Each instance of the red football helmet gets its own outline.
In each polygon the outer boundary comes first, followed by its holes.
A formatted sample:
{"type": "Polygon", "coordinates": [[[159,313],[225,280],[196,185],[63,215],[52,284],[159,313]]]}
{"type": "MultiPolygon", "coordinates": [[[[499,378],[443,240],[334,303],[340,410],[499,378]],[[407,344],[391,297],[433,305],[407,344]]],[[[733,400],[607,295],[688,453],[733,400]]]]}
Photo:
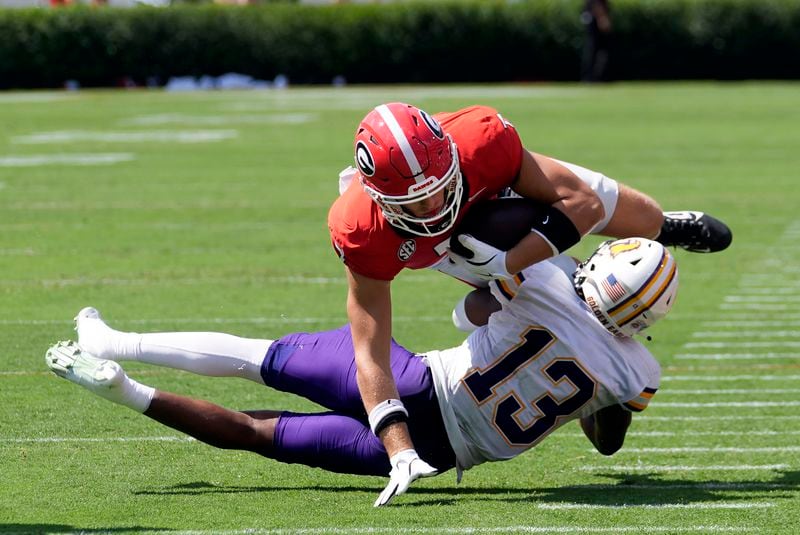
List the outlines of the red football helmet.
{"type": "Polygon", "coordinates": [[[390,103],[377,106],[359,124],[355,137],[355,160],[363,188],[380,207],[387,221],[394,226],[419,236],[436,236],[447,232],[454,224],[461,205],[463,186],[456,145],[434,118],[422,110],[406,103],[390,103]],[[407,211],[407,206],[438,194],[443,191],[445,195],[443,207],[436,214],[419,217],[407,211]]]}

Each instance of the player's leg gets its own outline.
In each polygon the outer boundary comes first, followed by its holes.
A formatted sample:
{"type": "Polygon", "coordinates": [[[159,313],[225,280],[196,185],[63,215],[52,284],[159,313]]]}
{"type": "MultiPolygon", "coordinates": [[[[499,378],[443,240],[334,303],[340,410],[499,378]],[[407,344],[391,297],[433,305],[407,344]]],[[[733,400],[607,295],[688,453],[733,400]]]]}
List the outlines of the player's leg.
{"type": "Polygon", "coordinates": [[[702,212],[692,211],[664,212],[654,199],[643,193],[602,174],[574,164],[557,160],[590,186],[600,199],[605,209],[605,218],[592,229],[592,233],[618,238],[638,236],[656,240],[664,245],[679,247],[694,252],[716,252],[726,249],[732,241],[732,234],[729,228],[720,220],[702,212]]]}
{"type": "MultiPolygon", "coordinates": [[[[350,328],[346,325],[338,329],[316,333],[297,333],[279,339],[270,348],[261,371],[265,384],[276,389],[302,396],[345,417],[350,418],[364,429],[358,433],[362,444],[374,444],[366,448],[380,447],[380,466],[384,467],[386,454],[381,443],[371,432],[367,423],[367,418],[356,380],[356,368],[350,328]]],[[[446,462],[454,462],[454,455],[446,433],[430,370],[421,357],[410,352],[392,340],[390,348],[390,364],[400,398],[409,414],[408,427],[416,450],[424,460],[440,469],[447,469],[446,462]]],[[[331,430],[317,433],[309,439],[304,433],[316,429],[306,421],[282,417],[281,421],[286,425],[287,433],[280,436],[291,437],[295,426],[302,443],[323,442],[336,434],[331,430]]],[[[302,456],[312,456],[314,445],[310,453],[302,448],[293,446],[293,450],[303,451],[302,456]]],[[[287,461],[309,464],[310,461],[287,461]]],[[[332,419],[326,419],[326,425],[331,425],[332,419]]]]}
{"type": "MultiPolygon", "coordinates": [[[[262,378],[268,386],[307,398],[326,408],[360,416],[365,414],[356,379],[356,369],[353,344],[349,324],[337,329],[312,333],[296,333],[282,337],[270,346],[262,368],[262,378]]],[[[392,340],[390,348],[390,363],[398,391],[405,404],[419,398],[426,403],[435,398],[430,371],[421,358],[407,350],[392,340]]]]}
{"type": "MultiPolygon", "coordinates": [[[[101,397],[139,412],[152,419],[215,447],[251,451],[286,463],[299,463],[337,472],[386,476],[390,469],[388,458],[380,441],[363,421],[351,416],[333,413],[303,415],[276,411],[232,411],[206,401],[157,390],[129,378],[119,363],[93,357],[74,343],[60,342],[49,349],[45,356],[48,367],[58,375],[85,388],[101,397]]],[[[441,419],[419,417],[419,424],[412,432],[420,456],[442,472],[455,465],[455,456],[450,448],[441,419]]]]}
{"type": "Polygon", "coordinates": [[[160,423],[187,434],[199,440],[219,448],[248,450],[267,454],[271,449],[276,424],[280,413],[272,411],[259,411],[252,414],[228,410],[209,402],[160,391],[129,378],[119,363],[110,360],[96,358],[72,342],[60,342],[49,349],[45,357],[48,367],[57,375],[81,386],[103,398],[141,413],[160,423]]]}
{"type": "Polygon", "coordinates": [[[596,229],[595,232],[615,238],[638,237],[653,239],[659,234],[664,218],[661,208],[657,202],[647,195],[624,184],[617,183],[618,194],[613,212],[604,227],[596,229]]]}
{"type": "Polygon", "coordinates": [[[281,413],[277,411],[233,411],[204,400],[191,398],[167,392],[156,390],[149,407],[143,412],[145,416],[212,446],[223,449],[231,449],[251,451],[268,456],[272,450],[276,426],[281,413]]]}
{"type": "Polygon", "coordinates": [[[583,432],[601,454],[606,455],[611,455],[617,452],[622,446],[632,418],[631,413],[619,405],[613,405],[599,410],[591,415],[580,419],[580,424],[583,432]]]}
{"type": "Polygon", "coordinates": [[[208,332],[138,333],[117,331],[106,324],[96,309],[88,307],[81,310],[75,318],[79,345],[90,354],[100,358],[117,361],[134,360],[191,372],[202,375],[220,377],[240,377],[263,384],[260,372],[264,358],[272,341],[238,337],[222,333],[208,332]]]}

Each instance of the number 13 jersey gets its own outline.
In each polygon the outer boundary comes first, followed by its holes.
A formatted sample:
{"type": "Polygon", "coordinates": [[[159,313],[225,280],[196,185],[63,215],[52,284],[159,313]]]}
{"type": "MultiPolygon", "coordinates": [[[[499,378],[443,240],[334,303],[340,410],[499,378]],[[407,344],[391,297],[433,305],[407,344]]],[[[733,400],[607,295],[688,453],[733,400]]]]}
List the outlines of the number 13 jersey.
{"type": "Polygon", "coordinates": [[[456,454],[460,471],[484,462],[512,458],[532,447],[566,422],[589,415],[604,407],[619,403],[631,411],[642,411],[659,386],[660,367],[650,352],[634,339],[613,337],[593,316],[588,306],[575,293],[570,276],[553,262],[545,261],[531,266],[511,281],[493,281],[491,288],[503,308],[491,316],[488,325],[473,332],[461,346],[447,350],[427,352],[425,356],[432,371],[437,395],[450,442],[456,454]]]}

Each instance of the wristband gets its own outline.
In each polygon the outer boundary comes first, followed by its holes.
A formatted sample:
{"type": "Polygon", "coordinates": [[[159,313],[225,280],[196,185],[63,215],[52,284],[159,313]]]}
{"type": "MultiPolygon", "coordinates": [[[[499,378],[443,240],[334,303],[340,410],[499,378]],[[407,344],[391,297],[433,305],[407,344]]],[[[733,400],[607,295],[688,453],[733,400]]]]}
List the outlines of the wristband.
{"type": "Polygon", "coordinates": [[[374,407],[370,412],[368,416],[368,420],[372,431],[376,436],[387,426],[398,421],[407,421],[408,417],[408,413],[402,402],[397,399],[387,399],[374,407]]]}
{"type": "Polygon", "coordinates": [[[553,251],[554,256],[560,254],[579,242],[582,236],[570,218],[565,215],[562,211],[552,206],[548,206],[545,210],[542,218],[536,218],[532,226],[532,231],[540,235],[550,246],[553,251]]]}

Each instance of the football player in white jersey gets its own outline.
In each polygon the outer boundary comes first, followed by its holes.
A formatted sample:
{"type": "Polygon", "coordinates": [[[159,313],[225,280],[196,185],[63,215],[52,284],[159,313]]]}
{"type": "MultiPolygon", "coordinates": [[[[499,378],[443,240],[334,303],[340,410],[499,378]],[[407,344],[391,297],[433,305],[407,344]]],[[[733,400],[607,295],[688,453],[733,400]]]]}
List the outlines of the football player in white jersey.
{"type": "Polygon", "coordinates": [[[533,265],[513,278],[492,282],[492,291],[502,308],[457,347],[418,355],[392,343],[391,362],[402,404],[389,399],[382,410],[365,413],[356,382],[352,341],[349,326],[321,333],[295,333],[276,340],[246,339],[220,333],[131,333],[112,330],[92,307],[81,310],[77,317],[78,342],[58,342],[45,353],[50,370],[108,400],[136,410],[157,421],[219,448],[248,450],[279,461],[304,464],[338,472],[390,477],[374,506],[384,505],[418,479],[456,468],[460,479],[462,471],[480,463],[512,458],[534,446],[559,427],[575,418],[599,452],[610,456],[622,446],[632,412],[644,410],[659,385],[660,367],[652,355],[632,336],[664,316],[674,303],[677,281],[676,262],[662,245],[645,239],[633,238],[605,243],[575,271],[575,264],[563,257],[533,265]],[[310,415],[268,410],[236,412],[204,401],[157,390],[129,378],[117,361],[134,360],[210,376],[239,377],[306,397],[329,410],[310,415]],[[398,420],[407,421],[417,452],[400,452],[388,459],[378,435],[382,428],[398,420]]]}

